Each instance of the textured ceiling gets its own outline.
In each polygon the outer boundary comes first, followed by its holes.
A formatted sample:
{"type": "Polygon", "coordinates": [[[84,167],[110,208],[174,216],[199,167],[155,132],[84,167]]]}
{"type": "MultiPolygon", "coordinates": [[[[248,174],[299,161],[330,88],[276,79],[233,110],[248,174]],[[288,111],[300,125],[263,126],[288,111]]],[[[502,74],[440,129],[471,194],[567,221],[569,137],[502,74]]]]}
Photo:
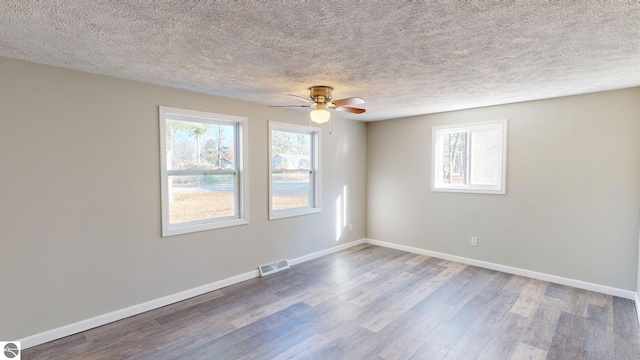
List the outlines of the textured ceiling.
{"type": "Polygon", "coordinates": [[[56,1],[2,0],[0,4],[0,56],[193,90],[271,105],[300,104],[286,93],[308,96],[307,87],[314,85],[334,86],[334,99],[353,96],[364,97],[367,111],[364,115],[339,114],[348,118],[368,121],[636,86],[640,86],[640,1],[487,2],[483,1],[419,2],[380,1],[227,1],[60,0],[56,1]]]}

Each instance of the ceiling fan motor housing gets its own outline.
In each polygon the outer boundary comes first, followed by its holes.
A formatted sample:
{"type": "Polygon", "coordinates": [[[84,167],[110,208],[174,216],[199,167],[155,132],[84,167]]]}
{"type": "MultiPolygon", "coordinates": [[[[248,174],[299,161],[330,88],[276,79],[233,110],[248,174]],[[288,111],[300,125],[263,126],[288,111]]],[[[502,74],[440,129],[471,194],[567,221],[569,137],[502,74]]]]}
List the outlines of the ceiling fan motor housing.
{"type": "Polygon", "coordinates": [[[316,103],[327,103],[331,101],[332,97],[332,92],[333,88],[328,86],[314,86],[309,88],[310,94],[311,99],[316,103]]]}

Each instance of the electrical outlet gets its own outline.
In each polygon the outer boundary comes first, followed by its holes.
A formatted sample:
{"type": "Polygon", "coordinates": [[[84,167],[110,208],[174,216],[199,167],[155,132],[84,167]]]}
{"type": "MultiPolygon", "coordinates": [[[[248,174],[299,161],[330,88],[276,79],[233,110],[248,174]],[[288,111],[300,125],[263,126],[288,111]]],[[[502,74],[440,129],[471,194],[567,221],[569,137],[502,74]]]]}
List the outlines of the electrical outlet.
{"type": "Polygon", "coordinates": [[[353,225],[351,224],[349,224],[349,231],[352,231],[353,229],[353,225]]]}
{"type": "Polygon", "coordinates": [[[473,246],[477,246],[478,244],[478,238],[476,237],[471,237],[471,245],[473,246]]]}

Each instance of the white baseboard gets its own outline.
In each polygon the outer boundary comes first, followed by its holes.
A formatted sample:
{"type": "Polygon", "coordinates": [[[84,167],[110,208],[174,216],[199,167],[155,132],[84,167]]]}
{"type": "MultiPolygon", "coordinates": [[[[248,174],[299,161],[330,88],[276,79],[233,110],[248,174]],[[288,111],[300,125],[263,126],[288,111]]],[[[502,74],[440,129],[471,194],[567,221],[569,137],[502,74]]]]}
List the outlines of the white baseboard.
{"type": "Polygon", "coordinates": [[[289,260],[290,265],[294,265],[311,260],[333,253],[352,247],[365,243],[365,239],[361,239],[344,244],[340,245],[327,249],[293,259],[289,260]]]}
{"type": "Polygon", "coordinates": [[[484,268],[536,279],[583,289],[637,301],[635,305],[640,307],[636,292],[587,282],[534,271],[487,262],[433,251],[371,239],[365,239],[365,242],[370,244],[404,251],[428,256],[484,268]]]}
{"type": "Polygon", "coordinates": [[[21,344],[23,349],[27,348],[64,337],[139,314],[190,298],[259,276],[258,270],[255,270],[198,287],[129,307],[67,325],[20,339],[21,344]]]}
{"type": "MultiPolygon", "coordinates": [[[[22,349],[28,348],[84,331],[142,313],[194,297],[228,286],[260,276],[258,269],[251,271],[208,284],[136,305],[84,320],[50,330],[29,336],[16,340],[21,342],[22,349]]],[[[290,264],[294,265],[365,243],[365,239],[361,239],[293,259],[290,260],[290,264]]]]}

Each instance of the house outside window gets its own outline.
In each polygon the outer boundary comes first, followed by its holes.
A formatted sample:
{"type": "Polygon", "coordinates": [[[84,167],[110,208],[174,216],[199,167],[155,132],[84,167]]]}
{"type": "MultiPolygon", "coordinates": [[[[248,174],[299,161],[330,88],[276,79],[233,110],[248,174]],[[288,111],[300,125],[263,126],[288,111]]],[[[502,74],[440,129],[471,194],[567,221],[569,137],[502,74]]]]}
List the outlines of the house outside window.
{"type": "Polygon", "coordinates": [[[269,121],[269,156],[271,163],[269,171],[269,220],[309,214],[320,212],[320,161],[319,154],[321,128],[299,125],[269,121]]]}
{"type": "Polygon", "coordinates": [[[241,117],[160,106],[159,113],[161,156],[162,222],[162,237],[244,224],[248,223],[246,207],[248,194],[247,189],[246,152],[246,118],[241,117]]]}

